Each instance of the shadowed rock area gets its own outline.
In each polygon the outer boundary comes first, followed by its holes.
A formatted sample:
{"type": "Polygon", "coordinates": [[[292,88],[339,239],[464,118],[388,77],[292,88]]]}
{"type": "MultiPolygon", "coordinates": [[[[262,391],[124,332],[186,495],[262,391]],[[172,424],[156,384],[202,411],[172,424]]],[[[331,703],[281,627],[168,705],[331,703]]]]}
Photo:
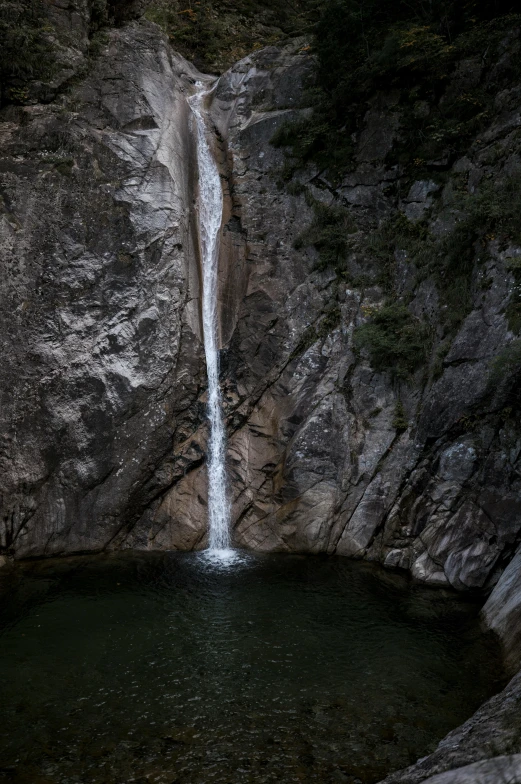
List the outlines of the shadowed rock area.
{"type": "MultiPolygon", "coordinates": [[[[354,170],[336,187],[311,167],[290,190],[279,181],[286,154],[269,143],[278,127],[306,114],[302,89],[314,66],[303,38],[282,48],[268,47],[239,62],[219,79],[210,103],[225,194],[220,266],[222,369],[229,437],[229,466],[236,542],[255,549],[334,553],[367,558],[409,570],[418,580],[465,589],[489,587],[515,552],[521,527],[519,492],[520,437],[517,422],[517,340],[508,319],[508,305],[515,293],[517,245],[502,247],[490,236],[484,268],[476,246],[468,313],[450,334],[438,327],[447,309],[439,281],[398,247],[389,273],[393,290],[406,301],[420,331],[428,326],[429,362],[418,361],[406,378],[379,366],[352,337],[384,307],[390,292],[375,272],[378,262],[367,243],[382,222],[398,216],[412,227],[420,215],[433,235],[446,235],[463,216],[453,189],[464,180],[470,196],[483,180],[507,181],[519,171],[517,87],[508,81],[508,59],[517,52],[518,33],[505,41],[503,58],[494,68],[506,73],[495,116],[465,157],[454,162],[441,182],[416,181],[409,187],[399,166],[388,164],[387,154],[399,140],[402,118],[387,96],[374,96],[357,141],[354,170]],[[317,264],[317,250],[302,239],[313,222],[317,203],[327,209],[340,205],[352,221],[344,271],[317,264]]],[[[196,190],[188,97],[197,72],[172,51],[155,25],[136,21],[105,33],[105,43],[75,80],[50,103],[3,108],[3,244],[4,392],[3,548],[19,556],[130,546],[191,549],[202,544],[206,533],[204,379],[199,319],[199,277],[193,209],[196,190]]],[[[458,68],[446,92],[458,90],[458,68]]]]}

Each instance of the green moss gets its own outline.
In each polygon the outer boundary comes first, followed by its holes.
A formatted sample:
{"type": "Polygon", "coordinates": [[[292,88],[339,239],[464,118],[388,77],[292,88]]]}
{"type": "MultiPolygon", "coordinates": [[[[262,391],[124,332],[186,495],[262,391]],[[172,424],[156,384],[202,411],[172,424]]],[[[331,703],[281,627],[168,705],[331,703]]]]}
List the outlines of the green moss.
{"type": "Polygon", "coordinates": [[[433,257],[435,245],[434,239],[425,223],[409,221],[403,213],[399,212],[383,221],[378,228],[368,234],[363,244],[362,248],[369,257],[378,262],[380,270],[379,282],[392,297],[395,293],[393,289],[394,281],[394,272],[397,254],[402,253],[420,269],[425,268],[430,264],[433,257]]]}
{"type": "Polygon", "coordinates": [[[334,302],[326,311],[324,316],[320,322],[318,329],[316,330],[317,338],[326,338],[332,331],[338,327],[341,322],[341,312],[339,306],[334,302]]]}
{"type": "Polygon", "coordinates": [[[521,333],[521,294],[518,287],[517,287],[505,311],[509,327],[512,332],[517,335],[521,333]]]}
{"type": "Polygon", "coordinates": [[[104,27],[109,23],[109,9],[107,4],[107,0],[90,0],[90,32],[92,36],[104,27]]]}
{"type": "Polygon", "coordinates": [[[74,159],[66,158],[61,160],[54,164],[57,171],[63,176],[71,176],[74,163],[74,159]]]}
{"type": "Polygon", "coordinates": [[[306,189],[304,185],[298,181],[294,181],[287,184],[286,190],[289,194],[294,196],[298,196],[304,193],[306,189]]]}
{"type": "Polygon", "coordinates": [[[406,417],[404,407],[402,401],[398,399],[395,405],[394,414],[392,422],[393,427],[399,432],[407,430],[408,426],[408,421],[406,417]]]}
{"type": "Polygon", "coordinates": [[[119,263],[123,265],[127,265],[132,264],[134,260],[133,256],[123,249],[120,249],[117,254],[117,259],[119,263]]]}
{"type": "MultiPolygon", "coordinates": [[[[472,195],[466,194],[459,197],[456,205],[460,213],[460,217],[453,231],[440,245],[441,265],[432,264],[431,269],[435,272],[447,307],[446,321],[453,327],[457,326],[472,307],[472,292],[471,287],[472,275],[476,262],[481,264],[489,258],[488,247],[490,242],[495,239],[503,248],[510,242],[521,243],[521,184],[518,178],[512,178],[505,181],[485,181],[478,192],[472,195]]],[[[512,328],[521,326],[520,275],[506,313],[512,322],[512,328]]]]}
{"type": "Polygon", "coordinates": [[[108,33],[104,29],[94,32],[90,39],[88,52],[89,58],[94,59],[98,57],[101,53],[104,47],[108,44],[109,38],[108,33]]]}
{"type": "Polygon", "coordinates": [[[489,375],[487,381],[487,393],[485,397],[489,410],[493,400],[494,409],[499,415],[499,419],[504,422],[512,418],[518,418],[521,410],[521,339],[515,339],[504,347],[502,351],[491,361],[489,368],[489,375]]]}
{"type": "Polygon", "coordinates": [[[413,316],[403,304],[391,303],[375,312],[367,323],[357,327],[354,333],[354,342],[357,349],[364,349],[368,351],[373,369],[380,371],[388,370],[396,379],[407,379],[425,362],[431,339],[429,326],[413,316]]]}
{"type": "Polygon", "coordinates": [[[433,379],[437,379],[442,376],[443,370],[443,363],[445,358],[449,352],[451,343],[450,340],[446,340],[441,346],[439,346],[436,352],[432,369],[433,379]]]}
{"type": "Polygon", "coordinates": [[[327,107],[323,103],[323,98],[315,99],[316,91],[307,90],[307,102],[317,100],[313,113],[310,117],[286,123],[279,128],[270,140],[274,147],[289,149],[281,174],[283,181],[289,182],[296,172],[312,161],[319,169],[327,170],[328,174],[333,181],[339,181],[345,171],[351,168],[355,149],[354,143],[350,135],[345,133],[345,129],[337,129],[331,121],[327,107]]]}
{"type": "Polygon", "coordinates": [[[505,347],[495,359],[491,363],[489,381],[489,386],[493,389],[506,378],[511,376],[518,377],[521,373],[521,339],[513,341],[505,347]]]}
{"type": "Polygon", "coordinates": [[[510,241],[521,243],[521,183],[519,177],[513,177],[501,181],[491,180],[486,180],[474,195],[465,195],[460,207],[465,211],[465,217],[460,225],[464,233],[459,235],[460,246],[465,243],[469,234],[475,237],[498,238],[503,245],[510,241]]]}

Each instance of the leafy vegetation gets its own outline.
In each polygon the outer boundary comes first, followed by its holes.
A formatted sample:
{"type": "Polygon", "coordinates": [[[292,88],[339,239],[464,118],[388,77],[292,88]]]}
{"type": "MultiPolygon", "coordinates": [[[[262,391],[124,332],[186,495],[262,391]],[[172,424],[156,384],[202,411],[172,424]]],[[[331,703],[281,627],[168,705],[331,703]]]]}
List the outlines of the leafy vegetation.
{"type": "Polygon", "coordinates": [[[254,50],[288,37],[312,32],[313,26],[319,18],[320,9],[324,3],[319,0],[265,0],[261,3],[250,0],[151,0],[146,14],[149,19],[159,24],[167,33],[173,46],[204,71],[219,73],[254,50]]]}
{"type": "Polygon", "coordinates": [[[353,165],[353,140],[362,126],[368,99],[379,90],[396,94],[396,108],[403,116],[401,143],[391,152],[392,161],[415,167],[419,171],[431,165],[443,165],[443,159],[452,158],[461,152],[489,117],[498,86],[490,82],[485,89],[479,73],[481,66],[490,67],[497,58],[502,39],[521,19],[513,1],[432,0],[415,4],[402,0],[390,4],[387,0],[327,0],[316,28],[315,49],[319,63],[317,81],[309,95],[314,111],[312,117],[285,129],[276,137],[275,143],[289,147],[294,168],[312,161],[335,182],[353,165]],[[476,79],[468,78],[466,87],[440,101],[453,71],[466,58],[477,58],[478,74],[476,79]]]}
{"type": "Polygon", "coordinates": [[[368,350],[373,368],[379,371],[389,370],[395,379],[408,379],[416,369],[424,363],[430,343],[430,329],[426,324],[413,316],[405,305],[398,303],[391,303],[376,311],[367,322],[356,329],[354,335],[354,341],[356,348],[368,350]]]}
{"type": "Polygon", "coordinates": [[[9,103],[25,103],[29,96],[29,82],[34,79],[45,79],[50,77],[54,63],[54,53],[50,34],[52,30],[45,18],[43,2],[39,0],[0,0],[0,106],[9,103]]]}
{"type": "MultiPolygon", "coordinates": [[[[358,348],[366,348],[376,369],[389,369],[399,378],[406,378],[425,358],[430,339],[426,325],[416,324],[404,304],[397,304],[395,287],[397,259],[404,258],[415,265],[418,281],[430,276],[436,284],[441,299],[442,343],[432,368],[435,376],[441,373],[451,337],[472,308],[476,285],[487,286],[487,281],[476,275],[476,265],[486,261],[493,241],[503,250],[510,244],[521,244],[521,184],[518,177],[495,182],[485,179],[474,194],[469,194],[465,175],[448,174],[453,161],[464,153],[492,119],[497,91],[521,78],[521,60],[515,58],[493,71],[503,52],[504,42],[521,23],[517,5],[509,0],[432,0],[415,4],[403,0],[327,0],[315,30],[314,48],[318,63],[317,78],[307,93],[312,115],[280,127],[271,143],[286,150],[286,162],[280,176],[291,189],[295,173],[310,163],[335,187],[355,165],[354,155],[370,99],[378,93],[393,97],[389,113],[396,112],[400,119],[400,133],[386,159],[387,165],[399,165],[402,189],[418,179],[433,179],[443,185],[451,178],[454,197],[444,215],[455,222],[448,234],[434,235],[427,221],[409,221],[401,212],[392,216],[367,235],[355,238],[356,251],[377,263],[377,281],[388,294],[388,304],[355,333],[358,348]]],[[[319,268],[327,267],[347,276],[345,260],[350,243],[349,232],[353,224],[348,215],[321,212],[314,208],[315,216],[308,230],[299,237],[295,246],[313,245],[319,253],[319,268]]],[[[512,331],[521,332],[521,263],[516,257],[508,264],[516,282],[506,313],[512,331]]],[[[502,150],[498,148],[490,166],[501,160],[502,150]]]]}
{"type": "Polygon", "coordinates": [[[495,396],[495,402],[504,408],[499,412],[502,419],[508,419],[512,416],[518,416],[521,409],[521,339],[516,339],[507,345],[492,361],[490,367],[490,372],[487,385],[489,399],[495,396]]]}
{"type": "MultiPolygon", "coordinates": [[[[381,271],[380,283],[387,289],[389,296],[393,296],[393,272],[397,254],[405,254],[408,260],[416,266],[420,279],[432,274],[442,298],[442,321],[448,333],[453,332],[472,307],[472,278],[476,259],[482,263],[488,258],[489,243],[495,239],[504,248],[510,243],[521,244],[521,183],[517,177],[501,181],[486,180],[475,194],[469,194],[466,189],[457,193],[454,203],[457,212],[454,227],[447,235],[437,238],[430,232],[426,222],[411,222],[400,212],[384,222],[373,232],[367,236],[366,249],[368,255],[378,261],[381,271]]],[[[509,262],[516,281],[516,287],[507,312],[512,329],[516,331],[521,327],[521,264],[516,257],[509,262]]]]}
{"type": "Polygon", "coordinates": [[[503,350],[493,361],[491,365],[491,380],[495,386],[503,378],[509,375],[521,373],[521,340],[517,339],[508,344],[503,350]]]}
{"type": "MultiPolygon", "coordinates": [[[[314,33],[313,48],[318,64],[316,79],[307,92],[313,115],[280,127],[271,142],[289,152],[282,177],[291,193],[303,192],[315,215],[310,226],[295,242],[297,248],[313,246],[318,253],[317,269],[329,268],[346,277],[346,256],[356,227],[346,208],[317,203],[292,176],[310,161],[335,185],[352,166],[357,137],[363,125],[368,99],[378,91],[394,94],[394,108],[402,117],[400,137],[389,154],[387,164],[399,163],[406,180],[435,177],[463,152],[491,118],[498,84],[482,77],[498,61],[502,40],[521,20],[514,2],[505,0],[435,0],[413,4],[405,0],[390,3],[386,0],[270,0],[262,6],[252,0],[193,0],[152,0],[147,15],[167,30],[172,44],[202,69],[218,72],[254,49],[300,33],[314,33]],[[445,91],[461,62],[471,63],[465,89],[445,91]]],[[[387,220],[365,238],[363,251],[379,262],[380,282],[388,290],[389,305],[357,334],[378,366],[394,367],[397,375],[405,378],[418,361],[425,359],[425,326],[416,324],[404,306],[394,304],[394,269],[400,252],[415,264],[419,278],[433,275],[440,292],[447,347],[452,334],[472,307],[475,257],[485,261],[490,240],[518,241],[521,223],[521,189],[514,179],[500,185],[485,181],[476,194],[469,196],[465,182],[455,197],[456,222],[446,237],[435,238],[424,221],[413,223],[400,214],[387,220]],[[392,312],[396,321],[394,331],[386,319],[392,312]]],[[[521,272],[515,268],[516,290],[506,312],[512,329],[521,329],[521,272]]],[[[301,341],[301,349],[317,338],[317,328],[311,326],[301,341]]],[[[443,358],[440,354],[433,372],[441,372],[443,358]]],[[[322,331],[328,327],[328,318],[323,319],[322,331]]]]}
{"type": "MultiPolygon", "coordinates": [[[[471,306],[471,276],[475,260],[483,262],[487,257],[487,246],[490,241],[497,240],[503,248],[510,242],[521,244],[521,183],[517,177],[502,182],[486,181],[477,193],[472,195],[466,194],[458,198],[458,206],[462,212],[461,217],[451,234],[442,244],[442,250],[444,257],[441,273],[441,287],[448,305],[448,313],[456,316],[456,322],[467,313],[471,306]],[[463,313],[459,313],[455,299],[460,291],[460,303],[463,313]]],[[[521,324],[521,301],[518,287],[509,306],[508,317],[512,327],[516,332],[521,324]]]]}
{"type": "MultiPolygon", "coordinates": [[[[433,365],[434,377],[442,373],[443,357],[450,345],[450,338],[472,308],[475,261],[485,263],[491,241],[496,241],[503,249],[511,243],[521,244],[521,183],[517,177],[501,181],[485,180],[475,194],[469,194],[465,188],[457,192],[454,200],[455,222],[452,231],[441,237],[434,236],[425,221],[409,221],[403,213],[398,212],[360,240],[364,254],[377,262],[380,272],[379,283],[386,289],[389,299],[387,306],[376,313],[370,322],[357,330],[356,339],[359,348],[367,348],[375,369],[391,369],[396,377],[405,378],[420,364],[424,362],[430,341],[427,325],[414,320],[404,304],[395,304],[396,293],[394,289],[396,258],[402,254],[416,267],[418,279],[432,276],[437,285],[441,300],[441,324],[444,328],[445,340],[433,365]]],[[[295,248],[313,246],[319,253],[317,269],[333,268],[339,276],[347,277],[346,255],[350,244],[350,234],[357,229],[348,210],[338,205],[328,206],[316,201],[305,191],[306,202],[314,209],[314,218],[308,229],[296,239],[295,248]]],[[[506,312],[511,329],[517,333],[521,330],[521,259],[513,256],[508,265],[515,278],[514,291],[506,312]]],[[[306,348],[317,336],[314,328],[305,338],[302,348],[306,348]]]]}
{"type": "MultiPolygon", "coordinates": [[[[69,29],[51,25],[48,8],[53,5],[43,0],[0,0],[0,107],[9,104],[25,104],[38,99],[38,93],[33,91],[34,82],[49,82],[59,69],[63,45],[70,45],[69,29]]],[[[89,34],[90,40],[89,57],[95,56],[103,42],[104,28],[121,23],[133,15],[127,0],[90,0],[88,5],[89,13],[89,34]]]]}
{"type": "Polygon", "coordinates": [[[399,432],[407,430],[408,426],[408,422],[406,416],[404,407],[402,401],[398,399],[395,406],[393,419],[392,422],[393,427],[399,432]]]}
{"type": "Polygon", "coordinates": [[[348,236],[357,230],[349,211],[340,205],[325,205],[306,194],[307,203],[314,208],[314,218],[311,224],[305,232],[296,239],[295,244],[295,249],[312,246],[318,251],[319,259],[316,269],[323,270],[331,266],[341,274],[344,270],[346,253],[348,248],[348,236]]]}
{"type": "Polygon", "coordinates": [[[322,338],[326,337],[335,329],[336,329],[341,322],[341,312],[337,302],[332,302],[329,307],[325,309],[324,314],[319,323],[318,329],[316,331],[317,338],[322,338]]]}

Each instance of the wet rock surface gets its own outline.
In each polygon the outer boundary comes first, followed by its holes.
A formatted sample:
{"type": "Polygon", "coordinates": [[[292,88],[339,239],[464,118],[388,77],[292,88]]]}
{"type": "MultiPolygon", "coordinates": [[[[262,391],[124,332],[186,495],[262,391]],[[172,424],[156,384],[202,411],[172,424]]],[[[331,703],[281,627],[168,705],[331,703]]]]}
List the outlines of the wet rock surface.
{"type": "Polygon", "coordinates": [[[479,762],[426,779],[429,784],[493,784],[497,782],[508,781],[515,784],[521,780],[521,755],[500,756],[493,759],[479,762]]]}
{"type": "MultiPolygon", "coordinates": [[[[484,764],[480,774],[490,776],[485,781],[491,784],[502,781],[498,777],[499,773],[505,772],[501,759],[497,763],[495,780],[492,774],[498,758],[513,754],[517,765],[520,749],[521,728],[519,720],[521,704],[521,673],[518,673],[503,691],[484,704],[469,720],[446,736],[441,742],[434,753],[420,760],[416,764],[405,770],[394,773],[384,779],[385,784],[416,784],[434,778],[445,773],[447,782],[451,781],[450,776],[454,776],[457,783],[457,770],[477,762],[491,761],[489,766],[484,764]]],[[[518,773],[511,780],[515,783],[518,779],[518,773]]],[[[480,766],[472,772],[477,776],[480,766]]],[[[507,770],[514,771],[507,766],[507,770]]]]}
{"type": "MultiPolygon", "coordinates": [[[[491,382],[494,361],[516,343],[505,312],[515,286],[511,262],[520,249],[502,249],[491,240],[486,270],[476,270],[471,309],[450,338],[444,338],[428,364],[405,381],[373,368],[366,352],[357,350],[352,332],[382,306],[388,294],[376,278],[370,283],[372,260],[358,243],[381,219],[400,211],[411,221],[426,220],[441,235],[454,224],[453,184],[424,180],[402,185],[399,168],[386,162],[401,130],[394,95],[374,96],[356,144],[355,168],[336,189],[314,170],[299,176],[318,203],[346,206],[357,226],[345,273],[317,268],[317,250],[293,247],[315,218],[311,202],[296,188],[291,192],[279,181],[285,153],[269,144],[279,126],[306,113],[301,90],[314,66],[305,41],[298,39],[284,48],[269,47],[239,62],[218,80],[210,102],[225,196],[220,266],[222,380],[226,401],[234,533],[237,544],[255,549],[339,553],[410,570],[415,579],[465,590],[491,587],[516,550],[521,526],[519,459],[521,451],[514,370],[491,382]],[[355,285],[360,270],[368,282],[355,285]]],[[[194,209],[196,183],[187,96],[198,72],[171,51],[157,26],[134,22],[111,32],[85,74],[51,103],[4,109],[2,176],[3,313],[5,342],[3,426],[3,549],[19,556],[130,546],[189,549],[204,545],[206,534],[205,377],[199,320],[199,272],[194,209]]],[[[466,171],[470,190],[482,178],[517,171],[520,164],[515,117],[501,105],[484,138],[451,167],[456,177],[466,171]],[[487,145],[500,139],[501,149],[492,160],[487,145]]],[[[444,309],[435,278],[419,278],[414,263],[398,253],[392,272],[396,289],[407,295],[414,316],[436,325],[444,309]]],[[[76,48],[85,61],[84,38],[75,20],[76,48]]]]}

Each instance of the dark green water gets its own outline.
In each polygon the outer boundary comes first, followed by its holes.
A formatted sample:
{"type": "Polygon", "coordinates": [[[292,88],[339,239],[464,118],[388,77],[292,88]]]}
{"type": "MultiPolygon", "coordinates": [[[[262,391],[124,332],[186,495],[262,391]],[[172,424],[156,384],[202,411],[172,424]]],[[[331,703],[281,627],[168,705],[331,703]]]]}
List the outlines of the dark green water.
{"type": "Polygon", "coordinates": [[[467,718],[481,702],[499,688],[502,675],[496,645],[479,633],[478,605],[451,594],[411,585],[403,578],[345,559],[291,556],[242,556],[226,565],[195,554],[128,554],[38,562],[0,571],[0,781],[16,784],[192,784],[245,784],[251,782],[361,782],[367,784],[429,752],[446,732],[467,718]]]}

